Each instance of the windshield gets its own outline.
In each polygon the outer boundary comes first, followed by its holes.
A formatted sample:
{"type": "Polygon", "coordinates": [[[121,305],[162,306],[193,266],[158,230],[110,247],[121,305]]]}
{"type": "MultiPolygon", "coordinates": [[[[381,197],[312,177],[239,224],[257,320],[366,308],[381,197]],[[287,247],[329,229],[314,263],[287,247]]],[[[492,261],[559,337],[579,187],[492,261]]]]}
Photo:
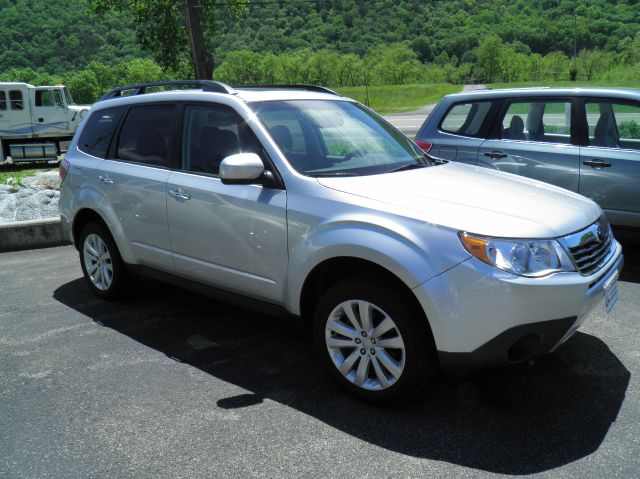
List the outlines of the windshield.
{"type": "Polygon", "coordinates": [[[67,101],[67,105],[73,105],[75,104],[67,87],[64,87],[63,90],[65,96],[67,101]]]}
{"type": "Polygon", "coordinates": [[[254,104],[254,110],[292,166],[300,173],[310,176],[352,176],[385,173],[403,169],[417,168],[430,165],[430,162],[415,144],[379,117],[358,104],[346,101],[306,100],[259,102],[254,104]]]}

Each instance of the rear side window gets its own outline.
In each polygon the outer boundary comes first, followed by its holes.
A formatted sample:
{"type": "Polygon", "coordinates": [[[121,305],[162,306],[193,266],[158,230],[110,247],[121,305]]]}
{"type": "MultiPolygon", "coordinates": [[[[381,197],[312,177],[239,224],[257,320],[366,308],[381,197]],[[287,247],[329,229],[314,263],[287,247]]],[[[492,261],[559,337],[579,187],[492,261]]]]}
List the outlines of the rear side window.
{"type": "Polygon", "coordinates": [[[11,108],[13,110],[20,110],[24,109],[22,92],[18,90],[12,90],[10,91],[9,92],[9,96],[11,108]]]}
{"type": "Polygon", "coordinates": [[[124,109],[124,107],[116,107],[96,111],[89,116],[78,141],[78,148],[85,153],[105,159],[109,145],[124,109]]]}
{"type": "Polygon", "coordinates": [[[131,108],[124,122],[119,138],[117,152],[117,158],[126,161],[156,166],[170,167],[170,153],[172,134],[175,129],[175,108],[173,104],[163,104],[161,105],[148,105],[131,108]]]}
{"type": "Polygon", "coordinates": [[[4,91],[0,91],[0,110],[5,110],[7,109],[6,94],[4,91]]]}
{"type": "Polygon", "coordinates": [[[589,146],[640,150],[640,105],[631,103],[619,103],[606,100],[602,101],[586,102],[587,121],[589,129],[589,146]]]}
{"type": "Polygon", "coordinates": [[[491,107],[491,101],[474,102],[458,104],[449,109],[442,121],[440,127],[442,131],[459,135],[474,137],[478,136],[489,111],[491,107]]]}
{"type": "Polygon", "coordinates": [[[571,101],[551,100],[547,101],[537,101],[533,102],[519,101],[511,102],[502,120],[502,127],[501,138],[504,139],[567,144],[571,144],[571,101]]]}

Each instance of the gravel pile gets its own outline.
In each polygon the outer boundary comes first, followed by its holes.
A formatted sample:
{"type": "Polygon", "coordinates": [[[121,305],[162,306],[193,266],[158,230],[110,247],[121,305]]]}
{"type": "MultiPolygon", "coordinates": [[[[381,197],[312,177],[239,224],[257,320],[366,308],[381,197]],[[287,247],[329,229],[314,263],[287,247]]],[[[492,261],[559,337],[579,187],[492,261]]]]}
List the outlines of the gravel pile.
{"type": "Polygon", "coordinates": [[[59,190],[59,183],[57,179],[57,172],[49,172],[30,178],[25,178],[22,185],[0,185],[0,223],[57,217],[59,216],[58,206],[59,190]]]}

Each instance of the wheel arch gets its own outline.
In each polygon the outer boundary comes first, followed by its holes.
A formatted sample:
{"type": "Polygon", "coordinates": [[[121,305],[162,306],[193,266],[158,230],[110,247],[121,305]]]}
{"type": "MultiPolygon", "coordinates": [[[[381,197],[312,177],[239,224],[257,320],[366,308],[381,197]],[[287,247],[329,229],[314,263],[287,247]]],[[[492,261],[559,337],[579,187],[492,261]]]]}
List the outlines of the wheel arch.
{"type": "Polygon", "coordinates": [[[351,256],[339,256],[327,259],[316,265],[307,276],[302,287],[299,306],[301,318],[306,322],[310,323],[314,313],[317,302],[325,291],[332,285],[341,280],[358,275],[366,274],[381,279],[404,292],[411,302],[417,313],[421,315],[431,340],[433,340],[433,334],[426,314],[422,308],[418,299],[408,284],[395,274],[384,267],[369,260],[351,256]]]}

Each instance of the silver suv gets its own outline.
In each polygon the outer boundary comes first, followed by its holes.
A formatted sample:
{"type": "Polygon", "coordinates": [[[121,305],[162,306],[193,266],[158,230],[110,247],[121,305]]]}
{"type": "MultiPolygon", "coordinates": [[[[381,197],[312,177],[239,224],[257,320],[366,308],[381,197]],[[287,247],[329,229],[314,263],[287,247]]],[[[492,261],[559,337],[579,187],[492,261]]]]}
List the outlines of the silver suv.
{"type": "Polygon", "coordinates": [[[386,402],[412,396],[437,370],[519,363],[551,351],[570,338],[593,308],[609,311],[617,299],[617,277],[622,265],[621,247],[613,237],[600,208],[591,200],[557,187],[502,172],[433,160],[378,115],[356,102],[319,87],[299,86],[234,89],[219,82],[179,82],[193,88],[149,93],[151,88],[173,84],[146,84],[115,89],[94,105],[74,138],[63,166],[60,208],[63,225],[79,250],[81,266],[89,287],[101,298],[113,299],[128,291],[131,275],[146,274],[250,307],[312,323],[314,347],[331,376],[350,393],[369,401],[386,402]]]}

